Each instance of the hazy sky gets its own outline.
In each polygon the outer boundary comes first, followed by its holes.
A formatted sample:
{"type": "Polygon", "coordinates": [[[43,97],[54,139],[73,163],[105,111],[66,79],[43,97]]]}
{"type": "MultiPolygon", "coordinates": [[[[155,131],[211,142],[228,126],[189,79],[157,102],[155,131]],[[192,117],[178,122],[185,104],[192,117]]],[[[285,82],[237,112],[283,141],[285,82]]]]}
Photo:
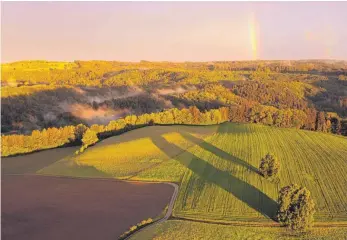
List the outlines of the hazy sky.
{"type": "Polygon", "coordinates": [[[75,60],[90,60],[94,59],[105,60],[136,61],[143,60],[162,61],[201,61],[224,60],[273,59],[347,59],[347,2],[235,2],[2,2],[2,16],[1,27],[2,47],[1,56],[3,62],[34,59],[70,61],[75,60]]]}

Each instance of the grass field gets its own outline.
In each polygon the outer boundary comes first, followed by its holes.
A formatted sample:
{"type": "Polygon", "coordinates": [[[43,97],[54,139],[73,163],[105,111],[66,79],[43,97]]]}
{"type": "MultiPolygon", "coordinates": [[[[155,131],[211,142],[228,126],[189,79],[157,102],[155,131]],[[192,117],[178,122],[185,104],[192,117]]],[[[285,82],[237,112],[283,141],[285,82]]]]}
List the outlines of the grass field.
{"type": "Polygon", "coordinates": [[[189,239],[196,240],[194,239],[205,240],[215,239],[260,240],[288,240],[292,239],[319,240],[346,240],[347,228],[315,228],[305,234],[295,234],[283,228],[259,227],[254,227],[236,226],[201,223],[188,221],[170,220],[153,226],[133,236],[130,240],[135,240],[139,239],[144,240],[165,240],[169,239],[182,240],[189,239]]]}
{"type": "Polygon", "coordinates": [[[175,158],[189,168],[184,176],[175,210],[176,216],[191,218],[224,221],[262,221],[273,217],[277,208],[276,202],[280,188],[291,183],[296,183],[307,187],[311,192],[317,206],[316,221],[332,221],[347,220],[347,202],[345,196],[347,196],[347,158],[347,139],[321,133],[269,127],[257,125],[222,124],[218,130],[219,132],[175,158]],[[273,154],[281,161],[281,170],[279,178],[274,182],[267,181],[258,174],[256,168],[259,164],[260,159],[268,152],[273,154]]]}
{"type": "Polygon", "coordinates": [[[316,221],[321,222],[336,222],[347,221],[347,163],[347,138],[315,132],[271,127],[253,124],[239,124],[227,123],[217,126],[200,127],[176,126],[154,126],[136,130],[106,140],[92,147],[82,154],[71,158],[67,158],[42,169],[38,173],[61,175],[86,176],[85,169],[95,169],[95,174],[90,170],[89,175],[96,176],[104,174],[110,177],[154,181],[174,181],[180,183],[180,192],[174,208],[174,216],[193,219],[224,222],[248,222],[273,223],[272,219],[277,209],[277,202],[278,192],[280,188],[291,183],[297,183],[308,188],[311,192],[317,206],[316,221]],[[257,169],[261,158],[269,152],[273,154],[281,161],[281,169],[279,178],[272,182],[264,179],[258,174],[257,169]]]}
{"type": "Polygon", "coordinates": [[[183,152],[188,148],[196,144],[184,138],[181,133],[188,132],[195,136],[199,141],[203,141],[202,138],[210,135],[218,130],[218,126],[208,126],[204,127],[198,126],[158,126],[143,128],[104,140],[96,145],[87,149],[83,154],[72,157],[65,158],[39,171],[39,173],[58,175],[76,176],[85,177],[103,177],[107,176],[122,179],[157,181],[168,181],[179,182],[187,168],[175,160],[173,162],[171,158],[183,152]],[[162,150],[154,140],[162,136],[167,142],[178,144],[180,148],[174,149],[170,148],[162,150]]]}

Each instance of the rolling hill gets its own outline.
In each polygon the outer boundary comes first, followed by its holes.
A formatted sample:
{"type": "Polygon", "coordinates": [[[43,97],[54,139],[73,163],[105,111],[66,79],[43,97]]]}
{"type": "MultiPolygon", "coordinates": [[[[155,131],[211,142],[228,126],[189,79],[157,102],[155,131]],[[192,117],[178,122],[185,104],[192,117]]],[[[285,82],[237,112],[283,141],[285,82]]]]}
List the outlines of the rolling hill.
{"type": "Polygon", "coordinates": [[[242,124],[226,123],[221,125],[211,126],[152,126],[136,130],[105,140],[86,150],[83,154],[63,159],[37,172],[43,174],[97,177],[105,176],[123,179],[154,181],[172,181],[180,184],[180,191],[174,210],[174,217],[198,220],[224,222],[251,222],[270,225],[274,223],[271,219],[276,213],[278,192],[280,188],[291,183],[297,183],[308,188],[311,192],[316,203],[317,211],[315,218],[317,222],[342,222],[347,220],[346,180],[347,168],[347,139],[340,136],[294,129],[286,129],[253,124],[242,124]],[[269,152],[273,154],[281,161],[281,169],[278,179],[271,181],[266,180],[258,174],[257,169],[261,158],[269,152]]]}

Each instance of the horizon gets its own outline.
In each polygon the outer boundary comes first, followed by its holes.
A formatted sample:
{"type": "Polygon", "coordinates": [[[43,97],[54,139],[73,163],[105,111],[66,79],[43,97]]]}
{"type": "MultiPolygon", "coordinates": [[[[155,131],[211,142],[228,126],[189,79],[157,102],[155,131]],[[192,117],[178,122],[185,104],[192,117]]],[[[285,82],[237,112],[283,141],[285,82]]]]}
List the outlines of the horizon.
{"type": "Polygon", "coordinates": [[[1,63],[8,63],[22,61],[57,61],[72,62],[77,60],[86,61],[109,61],[132,62],[148,61],[153,62],[190,62],[247,61],[258,60],[271,61],[326,60],[347,61],[347,46],[343,43],[347,36],[347,31],[343,24],[347,19],[347,2],[180,2],[3,2],[2,7],[2,40],[1,63]]]}
{"type": "Polygon", "coordinates": [[[1,64],[10,64],[24,62],[61,62],[72,63],[78,61],[83,61],[87,62],[90,61],[111,62],[135,63],[147,62],[156,63],[206,63],[213,62],[211,63],[222,62],[264,62],[269,61],[267,62],[295,61],[300,61],[315,62],[313,61],[322,62],[326,61],[339,62],[347,62],[347,59],[269,59],[247,60],[223,60],[201,61],[172,61],[164,60],[152,61],[148,60],[130,61],[114,60],[92,59],[88,59],[84,60],[78,59],[68,61],[58,60],[33,59],[28,59],[24,60],[21,60],[9,62],[1,62],[1,64]]]}

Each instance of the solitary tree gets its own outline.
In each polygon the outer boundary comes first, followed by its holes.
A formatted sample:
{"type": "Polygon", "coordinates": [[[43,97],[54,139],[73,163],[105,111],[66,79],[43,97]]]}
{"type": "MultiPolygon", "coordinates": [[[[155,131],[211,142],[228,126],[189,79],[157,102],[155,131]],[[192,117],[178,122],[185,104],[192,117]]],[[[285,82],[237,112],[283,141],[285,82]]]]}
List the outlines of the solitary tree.
{"type": "Polygon", "coordinates": [[[260,173],[266,178],[271,178],[277,176],[277,175],[279,171],[280,167],[279,161],[273,156],[269,154],[267,154],[263,159],[262,157],[261,162],[259,168],[260,173]]]}
{"type": "Polygon", "coordinates": [[[292,184],[282,188],[279,193],[279,197],[278,201],[279,203],[279,207],[277,215],[278,221],[284,226],[286,226],[294,230],[305,230],[312,226],[313,222],[313,215],[315,212],[315,205],[312,198],[309,190],[296,184],[292,184]]]}
{"type": "Polygon", "coordinates": [[[84,148],[85,147],[89,146],[95,143],[99,140],[97,136],[97,133],[96,132],[89,129],[84,133],[82,140],[84,148]]]}

